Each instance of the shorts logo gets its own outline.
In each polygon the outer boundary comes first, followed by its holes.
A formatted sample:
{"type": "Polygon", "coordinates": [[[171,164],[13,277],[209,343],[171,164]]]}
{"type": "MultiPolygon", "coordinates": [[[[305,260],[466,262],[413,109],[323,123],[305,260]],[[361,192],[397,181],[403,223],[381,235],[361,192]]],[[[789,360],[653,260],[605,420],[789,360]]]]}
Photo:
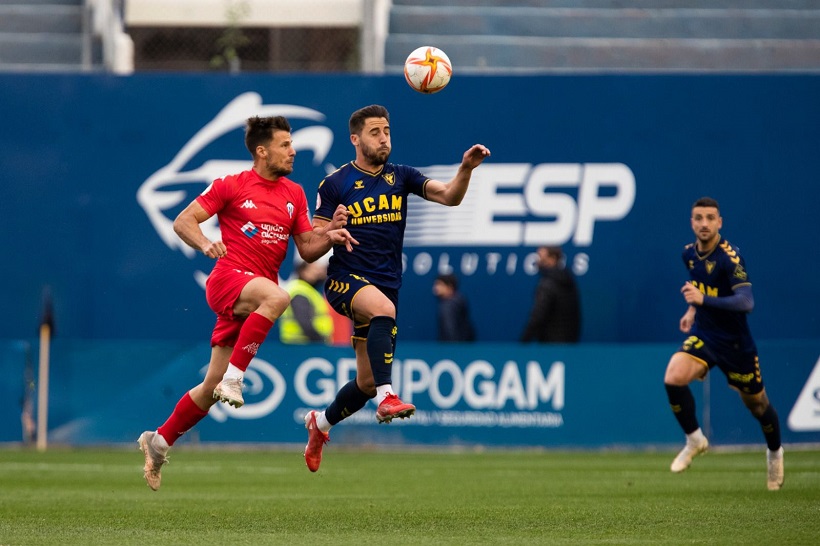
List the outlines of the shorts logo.
{"type": "Polygon", "coordinates": [[[247,237],[251,238],[259,232],[259,228],[257,228],[252,222],[248,222],[240,229],[247,237]]]}
{"type": "Polygon", "coordinates": [[[328,285],[328,290],[344,294],[344,293],[348,292],[350,288],[350,284],[341,282],[331,279],[328,285]]]}
{"type": "Polygon", "coordinates": [[[740,383],[747,384],[753,382],[755,379],[755,373],[744,374],[733,372],[728,374],[729,379],[740,383]]]}

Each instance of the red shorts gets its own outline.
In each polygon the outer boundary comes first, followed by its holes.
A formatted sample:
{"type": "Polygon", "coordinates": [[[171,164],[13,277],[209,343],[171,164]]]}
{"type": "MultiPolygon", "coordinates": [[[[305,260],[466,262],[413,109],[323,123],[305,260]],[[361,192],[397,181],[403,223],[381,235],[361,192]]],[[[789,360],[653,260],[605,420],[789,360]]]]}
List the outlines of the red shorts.
{"type": "Polygon", "coordinates": [[[223,346],[233,347],[236,343],[241,328],[245,321],[246,317],[235,317],[232,310],[239,297],[244,286],[252,279],[261,276],[250,272],[227,268],[225,269],[215,269],[209,276],[206,282],[206,299],[208,304],[218,317],[211,338],[211,346],[223,346]]]}

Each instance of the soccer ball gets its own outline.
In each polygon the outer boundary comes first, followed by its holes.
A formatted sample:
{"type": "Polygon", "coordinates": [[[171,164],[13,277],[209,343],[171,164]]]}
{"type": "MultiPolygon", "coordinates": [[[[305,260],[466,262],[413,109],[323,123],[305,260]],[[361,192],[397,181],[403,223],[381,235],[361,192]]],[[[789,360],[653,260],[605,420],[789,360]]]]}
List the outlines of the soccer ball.
{"type": "Polygon", "coordinates": [[[449,58],[442,50],[431,46],[422,46],[410,53],[405,62],[404,73],[407,83],[415,90],[421,93],[430,94],[440,91],[449,84],[452,73],[452,66],[449,58]]]}

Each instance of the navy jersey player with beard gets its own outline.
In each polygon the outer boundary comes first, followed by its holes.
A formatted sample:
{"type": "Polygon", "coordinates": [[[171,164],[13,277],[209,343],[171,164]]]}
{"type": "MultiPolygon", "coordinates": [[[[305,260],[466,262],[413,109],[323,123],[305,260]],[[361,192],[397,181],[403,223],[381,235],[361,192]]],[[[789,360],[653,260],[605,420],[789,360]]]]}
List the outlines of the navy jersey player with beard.
{"type": "Polygon", "coordinates": [[[388,423],[395,418],[407,418],[414,414],[415,406],[402,401],[392,390],[392,367],[397,329],[396,322],[399,289],[401,285],[403,240],[406,223],[407,199],[412,195],[448,206],[460,204],[468,188],[472,172],[491,152],[484,146],[477,143],[464,152],[458,171],[451,181],[443,182],[427,178],[415,168],[387,162],[392,149],[388,110],[379,105],[371,105],[354,112],[349,120],[350,138],[356,152],[356,158],[325,178],[320,184],[313,222],[315,229],[321,229],[332,221],[335,208],[342,204],[348,211],[346,228],[358,245],[351,250],[335,245],[329,263],[325,294],[333,309],[353,320],[354,330],[352,341],[356,355],[357,369],[356,377],[341,388],[332,403],[323,411],[309,411],[305,416],[305,425],[308,430],[308,443],[305,450],[306,464],[311,471],[317,471],[321,462],[323,445],[329,440],[330,428],[364,407],[368,400],[374,398],[377,405],[376,417],[379,423],[388,423]]]}
{"type": "Polygon", "coordinates": [[[354,161],[346,164],[326,178],[320,185],[314,217],[327,221],[333,214],[333,203],[344,204],[348,208],[347,229],[361,238],[355,252],[334,252],[329,261],[328,271],[331,276],[341,273],[362,275],[375,285],[391,289],[399,289],[401,284],[403,238],[406,225],[407,199],[411,193],[424,198],[427,178],[413,167],[386,163],[373,173],[363,170],[354,161]]]}
{"type": "Polygon", "coordinates": [[[767,444],[767,485],[769,490],[780,490],[784,480],[783,454],[778,415],[768,399],[761,375],[756,346],[747,322],[747,315],[754,307],[751,283],[744,261],[737,248],[719,234],[722,224],[718,203],[712,198],[704,197],[694,203],[691,213],[691,226],[697,238],[696,242],[685,246],[682,257],[691,279],[680,289],[689,308],[679,322],[681,331],[690,334],[669,362],[664,381],[669,401],[676,419],[686,435],[686,445],[671,464],[672,472],[678,473],[687,469],[695,456],[708,450],[708,441],[698,424],[694,400],[689,385],[695,379],[703,379],[711,368],[718,367],[726,377],[730,387],[738,392],[744,404],[759,422],[767,444]]]}

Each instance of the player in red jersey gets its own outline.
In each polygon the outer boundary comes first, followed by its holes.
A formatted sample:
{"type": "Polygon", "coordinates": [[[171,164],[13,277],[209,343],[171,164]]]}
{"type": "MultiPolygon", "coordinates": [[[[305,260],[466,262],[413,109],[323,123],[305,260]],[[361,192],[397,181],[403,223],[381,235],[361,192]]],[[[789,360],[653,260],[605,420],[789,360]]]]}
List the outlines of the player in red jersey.
{"type": "Polygon", "coordinates": [[[175,232],[186,244],[217,261],[206,283],[206,300],[218,317],[211,337],[212,353],[205,380],[182,396],[167,421],[155,431],[144,431],[137,441],[145,457],[144,476],[150,488],[156,490],[160,487],[162,466],[171,445],[204,417],[212,405],[220,400],[238,408],[243,404],[242,391],[244,373],[275,321],[289,305],[288,293],[278,286],[278,270],[287,252],[289,239],[293,237],[298,252],[305,261],[312,262],[327,253],[333,245],[344,245],[349,251],[356,242],[345,228],[348,211],[343,205],[336,208],[332,222],[320,229],[314,229],[308,216],[306,196],[301,186],[285,177],[292,172],[296,153],[293,147],[290,124],[285,117],[254,117],[247,120],[245,143],[253,158],[252,169],[216,180],[178,215],[174,223],[175,232]],[[211,241],[203,234],[200,224],[217,214],[223,240],[211,241]]]}

